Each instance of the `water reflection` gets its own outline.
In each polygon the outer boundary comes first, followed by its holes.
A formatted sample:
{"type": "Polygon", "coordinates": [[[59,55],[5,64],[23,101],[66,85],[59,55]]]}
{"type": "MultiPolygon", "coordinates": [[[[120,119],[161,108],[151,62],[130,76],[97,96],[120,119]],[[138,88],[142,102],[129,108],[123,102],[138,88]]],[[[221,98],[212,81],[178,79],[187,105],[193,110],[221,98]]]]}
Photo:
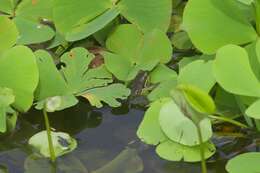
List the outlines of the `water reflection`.
{"type": "MultiPolygon", "coordinates": [[[[80,102],[79,106],[60,112],[50,114],[50,119],[52,126],[59,131],[67,132],[74,136],[78,142],[78,148],[70,154],[59,158],[56,165],[51,165],[49,161],[45,159],[40,159],[34,156],[26,143],[27,139],[37,132],[43,130],[44,126],[41,112],[33,110],[28,114],[24,115],[19,121],[18,127],[14,134],[8,136],[2,137],[0,145],[0,173],[8,168],[10,173],[49,173],[80,173],[200,173],[200,164],[195,164],[165,161],[161,159],[156,155],[154,147],[146,145],[139,141],[136,135],[136,131],[142,119],[144,112],[142,109],[134,108],[129,109],[129,105],[125,105],[120,109],[112,109],[107,107],[98,110],[94,110],[85,102],[80,102]]],[[[224,168],[225,164],[225,156],[221,157],[221,152],[225,153],[228,158],[233,149],[239,149],[239,145],[236,146],[233,139],[228,142],[222,139],[222,143],[219,146],[221,150],[211,160],[208,165],[209,173],[226,173],[224,168]]]]}

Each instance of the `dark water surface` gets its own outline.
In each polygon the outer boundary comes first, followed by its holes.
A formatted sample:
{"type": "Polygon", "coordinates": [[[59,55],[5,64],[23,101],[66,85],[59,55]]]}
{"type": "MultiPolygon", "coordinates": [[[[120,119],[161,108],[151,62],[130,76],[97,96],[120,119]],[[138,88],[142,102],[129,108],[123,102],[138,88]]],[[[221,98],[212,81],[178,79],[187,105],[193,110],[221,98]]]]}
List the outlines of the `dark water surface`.
{"type": "MultiPolygon", "coordinates": [[[[17,131],[11,135],[1,137],[0,148],[0,173],[4,173],[7,168],[10,173],[89,173],[200,173],[200,164],[191,164],[180,162],[170,162],[160,159],[155,152],[155,148],[144,144],[138,140],[136,133],[138,126],[142,119],[144,110],[126,105],[121,108],[113,109],[107,107],[100,109],[92,109],[86,102],[82,102],[73,108],[61,112],[50,114],[49,116],[52,126],[58,131],[63,131],[69,133],[77,139],[78,143],[78,148],[73,152],[60,158],[56,165],[51,165],[46,159],[38,160],[33,159],[31,150],[27,147],[27,140],[34,134],[44,128],[42,113],[34,110],[20,118],[17,131]]],[[[225,163],[225,159],[214,159],[208,162],[209,173],[226,173],[224,169],[225,163]]]]}

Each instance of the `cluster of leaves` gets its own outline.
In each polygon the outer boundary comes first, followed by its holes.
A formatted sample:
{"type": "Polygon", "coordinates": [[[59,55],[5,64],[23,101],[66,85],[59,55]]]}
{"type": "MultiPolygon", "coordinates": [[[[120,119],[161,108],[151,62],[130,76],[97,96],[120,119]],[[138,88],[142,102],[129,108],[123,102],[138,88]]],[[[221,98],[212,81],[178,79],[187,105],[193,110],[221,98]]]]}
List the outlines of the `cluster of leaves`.
{"type": "MultiPolygon", "coordinates": [[[[188,150],[176,146],[172,141],[183,144],[181,140],[174,140],[165,129],[162,119],[165,112],[165,105],[170,104],[164,97],[168,95],[172,89],[180,84],[187,84],[195,86],[207,93],[211,94],[216,104],[216,113],[220,115],[220,118],[229,118],[233,115],[239,114],[243,116],[248,126],[252,128],[256,127],[259,131],[260,108],[259,94],[260,90],[259,88],[260,80],[259,76],[260,62],[260,44],[259,40],[260,28],[260,0],[228,0],[224,1],[212,0],[189,0],[188,2],[176,1],[174,5],[174,14],[172,18],[171,32],[173,32],[172,40],[175,52],[191,52],[196,55],[192,57],[181,57],[181,60],[177,59],[179,70],[178,75],[163,66],[157,69],[150,74],[150,84],[158,84],[155,89],[147,96],[151,101],[155,101],[148,110],[138,132],[139,137],[148,143],[155,145],[160,143],[157,149],[158,154],[167,159],[172,160],[178,160],[195,161],[190,158],[191,154],[185,155],[188,150]],[[167,150],[162,150],[163,141],[165,141],[165,135],[171,140],[171,144],[167,139],[167,150]],[[147,129],[154,129],[153,134],[148,133],[147,129]],[[169,154],[169,151],[182,151],[177,153],[173,153],[169,154]],[[173,155],[177,156],[178,154],[182,156],[174,158],[173,155]],[[176,149],[170,149],[170,146],[176,149]]],[[[255,161],[259,158],[259,153],[249,153],[237,157],[229,162],[226,169],[231,173],[246,172],[258,172],[259,168],[255,161]],[[246,167],[244,163],[250,163],[246,167]]],[[[188,124],[187,122],[185,125],[181,124],[170,131],[178,138],[178,132],[183,132],[181,138],[185,137],[185,128],[188,124]]],[[[178,109],[185,113],[180,106],[169,111],[172,117],[177,116],[178,109]]],[[[167,122],[173,126],[180,118],[175,118],[167,122]]],[[[189,131],[190,139],[195,136],[189,131]]],[[[185,143],[191,146],[192,142],[185,143]]],[[[204,129],[204,134],[208,131],[204,129]]],[[[174,107],[172,104],[169,109],[174,107]]],[[[201,97],[196,99],[200,101],[201,97]]]]}
{"type": "MultiPolygon", "coordinates": [[[[142,93],[147,97],[151,104],[137,133],[140,138],[145,142],[152,145],[157,145],[157,153],[163,158],[176,161],[182,160],[192,162],[201,160],[200,151],[198,129],[202,132],[204,155],[208,158],[214,154],[215,150],[214,144],[210,140],[213,134],[209,115],[218,113],[221,119],[230,119],[230,115],[239,113],[244,116],[248,126],[260,128],[260,111],[259,107],[260,87],[260,0],[191,0],[187,1],[177,0],[173,1],[169,0],[101,0],[97,1],[85,0],[0,0],[0,131],[5,132],[16,119],[16,111],[25,112],[35,103],[37,109],[45,109],[49,112],[59,111],[77,104],[79,96],[86,98],[90,104],[99,108],[105,103],[112,107],[116,107],[121,105],[118,99],[126,99],[130,94],[127,84],[131,83],[141,72],[148,72],[148,78],[142,93]],[[179,53],[188,53],[195,56],[174,58],[179,53]],[[100,47],[97,55],[88,49],[93,46],[100,47]],[[35,51],[34,44],[40,44],[44,49],[35,51]],[[102,62],[93,68],[93,62],[100,61],[102,62]],[[178,70],[173,70],[172,66],[178,66],[178,70]],[[176,52],[173,59],[172,51],[176,52]],[[213,97],[214,103],[209,96],[213,97]]],[[[44,150],[43,155],[48,156],[46,149],[38,146],[39,150],[44,150]]],[[[233,164],[228,165],[228,170],[233,173],[233,164]]],[[[36,140],[33,145],[38,145],[36,140]]]]}
{"type": "MultiPolygon", "coordinates": [[[[172,56],[172,48],[171,43],[166,34],[171,21],[172,4],[171,0],[102,0],[98,1],[82,0],[77,1],[65,0],[0,0],[0,7],[0,123],[0,131],[3,133],[7,131],[10,125],[14,126],[16,119],[16,112],[27,112],[34,104],[36,109],[42,109],[48,112],[59,111],[77,105],[79,96],[88,100],[91,105],[100,108],[105,103],[112,107],[117,107],[121,105],[120,100],[125,99],[130,95],[130,90],[121,82],[130,83],[142,71],[149,71],[170,61],[172,56]],[[90,51],[93,46],[93,42],[95,47],[99,47],[98,55],[90,51]],[[93,65],[98,61],[102,61],[97,65],[93,65]]],[[[48,134],[44,131],[31,138],[30,144],[38,150],[44,157],[51,157],[46,144],[48,134]],[[46,139],[44,144],[38,141],[42,138],[46,139]]],[[[67,153],[60,150],[60,145],[57,141],[56,132],[51,132],[57,156],[67,153]]],[[[60,133],[58,137],[65,135],[60,133]]]]}

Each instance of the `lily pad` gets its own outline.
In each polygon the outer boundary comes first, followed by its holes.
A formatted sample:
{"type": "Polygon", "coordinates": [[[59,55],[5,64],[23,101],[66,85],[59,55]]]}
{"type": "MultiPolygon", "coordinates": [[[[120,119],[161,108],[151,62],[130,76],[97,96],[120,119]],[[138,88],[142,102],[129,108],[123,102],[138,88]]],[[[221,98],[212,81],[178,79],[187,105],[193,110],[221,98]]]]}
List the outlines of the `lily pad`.
{"type": "Polygon", "coordinates": [[[148,144],[152,145],[156,145],[160,143],[158,142],[162,142],[167,139],[167,138],[161,128],[159,123],[159,119],[160,111],[163,105],[172,100],[169,98],[165,98],[156,101],[152,103],[146,112],[144,116],[144,118],[139,126],[137,133],[138,137],[143,141],[148,144]]]}
{"type": "MultiPolygon", "coordinates": [[[[171,161],[178,161],[193,162],[197,162],[201,161],[201,157],[200,153],[201,149],[200,147],[202,146],[192,146],[194,147],[182,145],[177,143],[170,140],[168,140],[164,142],[157,146],[156,151],[159,156],[164,159],[171,161]]],[[[203,146],[204,156],[205,154],[205,159],[209,158],[215,153],[216,149],[213,143],[209,142],[205,142],[203,146]]]]}
{"type": "Polygon", "coordinates": [[[114,53],[104,53],[105,63],[108,70],[114,74],[119,80],[128,81],[132,80],[137,74],[140,70],[149,71],[153,69],[157,64],[162,63],[167,63],[171,59],[172,49],[170,41],[167,37],[166,34],[159,30],[154,30],[148,33],[144,34],[134,25],[128,24],[124,24],[118,26],[115,31],[111,34],[106,43],[108,49],[114,53]],[[121,44],[125,43],[123,47],[121,44]]]}
{"type": "Polygon", "coordinates": [[[12,89],[16,98],[13,106],[21,111],[27,111],[33,103],[33,98],[34,92],[38,84],[39,76],[38,69],[35,56],[32,51],[28,48],[24,46],[16,46],[4,52],[0,57],[0,86],[5,87],[12,89]]]}
{"type": "Polygon", "coordinates": [[[216,82],[213,72],[213,61],[209,61],[198,60],[194,61],[185,66],[186,67],[181,68],[178,77],[178,84],[188,84],[193,85],[203,90],[208,93],[210,93],[209,92],[215,84],[216,82]]]}
{"type": "Polygon", "coordinates": [[[234,45],[227,45],[218,50],[215,61],[214,62],[214,74],[218,83],[227,91],[238,95],[257,97],[260,97],[260,83],[254,73],[250,65],[249,59],[246,50],[241,47],[234,45]]]}
{"type": "MultiPolygon", "coordinates": [[[[68,153],[72,151],[77,147],[77,143],[75,139],[72,138],[69,134],[61,132],[51,132],[51,136],[52,138],[55,155],[57,157],[61,156],[68,153]]],[[[30,146],[38,152],[45,157],[50,157],[49,147],[48,142],[47,131],[41,131],[30,138],[28,143],[29,143],[30,146]]]]}
{"type": "Polygon", "coordinates": [[[238,8],[237,4],[238,2],[234,0],[218,1],[220,0],[190,0],[185,7],[183,21],[185,30],[187,31],[194,45],[200,50],[204,53],[209,54],[213,54],[221,47],[228,44],[235,44],[239,45],[254,41],[257,37],[256,31],[248,20],[243,16],[243,12],[238,8]],[[225,27],[223,30],[223,25],[225,27]]]}
{"type": "MultiPolygon", "coordinates": [[[[161,109],[160,112],[159,120],[161,128],[168,138],[175,142],[188,146],[194,146],[199,145],[199,140],[196,126],[192,120],[188,118],[174,102],[175,101],[171,101],[164,104],[161,109]]],[[[212,136],[212,132],[211,123],[209,119],[208,118],[204,118],[199,124],[202,134],[203,142],[207,142],[212,136]]]]}
{"type": "Polygon", "coordinates": [[[230,173],[255,173],[260,172],[259,161],[260,157],[260,153],[258,152],[249,152],[251,153],[247,153],[239,155],[230,160],[226,166],[226,170],[230,173]]]}

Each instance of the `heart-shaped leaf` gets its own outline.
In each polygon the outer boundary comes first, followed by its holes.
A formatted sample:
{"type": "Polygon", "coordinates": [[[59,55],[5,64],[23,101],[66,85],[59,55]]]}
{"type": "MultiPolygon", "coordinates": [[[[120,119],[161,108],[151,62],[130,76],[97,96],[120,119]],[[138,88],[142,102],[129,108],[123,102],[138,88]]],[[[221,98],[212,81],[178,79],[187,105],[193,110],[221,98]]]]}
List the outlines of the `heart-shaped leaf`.
{"type": "Polygon", "coordinates": [[[136,25],[138,26],[138,28],[145,32],[149,32],[153,30],[155,28],[162,30],[164,32],[166,32],[170,24],[170,22],[172,7],[171,0],[159,0],[161,1],[155,0],[121,0],[118,5],[121,11],[121,14],[131,22],[136,25]]]}
{"type": "Polygon", "coordinates": [[[172,100],[169,98],[165,98],[156,101],[151,104],[149,108],[146,112],[143,120],[139,126],[137,133],[138,137],[143,141],[148,144],[152,145],[156,145],[160,143],[158,142],[162,142],[167,139],[167,138],[161,128],[159,122],[159,117],[161,108],[163,105],[172,100]]]}
{"type": "Polygon", "coordinates": [[[21,111],[27,111],[32,104],[33,100],[33,95],[38,83],[39,78],[38,69],[35,56],[32,51],[28,48],[24,46],[16,46],[4,52],[0,57],[0,86],[5,87],[12,89],[16,98],[14,104],[17,109],[21,111]]]}
{"type": "MultiPolygon", "coordinates": [[[[170,140],[169,140],[167,141],[166,141],[157,146],[156,151],[159,156],[164,159],[171,161],[179,161],[192,162],[196,162],[201,161],[201,156],[200,154],[201,150],[200,146],[192,146],[194,147],[182,145],[177,143],[170,140]]],[[[210,157],[215,153],[216,149],[213,143],[209,142],[205,142],[203,146],[204,155],[205,159],[206,159],[210,157]]]]}
{"type": "Polygon", "coordinates": [[[17,44],[27,45],[30,44],[34,44],[38,43],[45,42],[52,39],[54,37],[55,33],[49,26],[37,23],[23,18],[17,17],[14,20],[20,34],[19,35],[17,42],[17,44]]]}
{"type": "MultiPolygon", "coordinates": [[[[74,150],[77,146],[77,141],[74,139],[68,134],[61,132],[51,132],[51,136],[52,138],[55,155],[56,156],[58,157],[68,153],[74,150]]],[[[30,138],[28,143],[29,143],[30,146],[38,152],[45,157],[50,157],[50,152],[48,142],[47,131],[41,131],[30,138]]]]}
{"type": "Polygon", "coordinates": [[[228,44],[244,44],[253,41],[257,38],[257,34],[253,27],[243,14],[243,12],[239,9],[236,1],[232,0],[221,1],[217,0],[189,0],[185,8],[184,15],[184,28],[188,33],[194,45],[200,50],[204,53],[209,54],[213,54],[221,47],[228,44]],[[222,21],[220,23],[216,21],[222,21]]]}
{"type": "Polygon", "coordinates": [[[238,46],[234,45],[227,45],[217,51],[216,58],[214,62],[214,66],[213,70],[217,81],[225,90],[234,94],[256,97],[260,97],[260,84],[253,71],[250,65],[249,59],[246,50],[238,46]]]}
{"type": "Polygon", "coordinates": [[[37,89],[35,93],[36,100],[40,101],[45,99],[49,97],[57,96],[61,96],[69,94],[69,90],[67,84],[57,69],[51,56],[47,51],[41,50],[39,50],[35,52],[36,59],[37,57],[37,62],[39,70],[39,83],[37,89]]]}
{"type": "Polygon", "coordinates": [[[129,24],[125,24],[117,27],[115,31],[111,35],[108,39],[106,43],[108,49],[115,53],[115,55],[108,53],[104,53],[105,63],[109,71],[110,71],[119,79],[124,81],[128,81],[133,79],[137,75],[138,71],[142,70],[146,71],[152,70],[159,62],[164,63],[168,62],[171,58],[172,50],[171,43],[167,37],[162,31],[158,30],[154,30],[149,33],[143,34],[133,25],[129,24]],[[125,43],[124,47],[121,43],[125,43]],[[120,68],[123,66],[125,68],[120,68]]]}
{"type": "MultiPolygon", "coordinates": [[[[199,145],[199,140],[197,132],[197,128],[193,121],[190,119],[185,115],[183,113],[179,107],[173,102],[175,101],[171,101],[164,104],[161,109],[159,119],[161,127],[166,136],[173,141],[184,145],[191,146],[199,145]]],[[[201,129],[203,141],[204,142],[208,141],[211,138],[212,134],[211,121],[207,118],[203,118],[205,119],[201,120],[199,124],[198,124],[201,129]]]]}
{"type": "Polygon", "coordinates": [[[203,90],[208,93],[212,88],[215,84],[216,82],[213,72],[213,61],[209,61],[197,60],[195,61],[194,61],[185,66],[186,67],[181,68],[178,77],[178,84],[188,84],[193,85],[203,90]]]}
{"type": "Polygon", "coordinates": [[[249,152],[251,153],[247,153],[239,155],[234,158],[230,160],[226,166],[226,170],[230,173],[256,173],[260,171],[259,165],[258,165],[260,157],[260,153],[258,152],[249,152]]]}

